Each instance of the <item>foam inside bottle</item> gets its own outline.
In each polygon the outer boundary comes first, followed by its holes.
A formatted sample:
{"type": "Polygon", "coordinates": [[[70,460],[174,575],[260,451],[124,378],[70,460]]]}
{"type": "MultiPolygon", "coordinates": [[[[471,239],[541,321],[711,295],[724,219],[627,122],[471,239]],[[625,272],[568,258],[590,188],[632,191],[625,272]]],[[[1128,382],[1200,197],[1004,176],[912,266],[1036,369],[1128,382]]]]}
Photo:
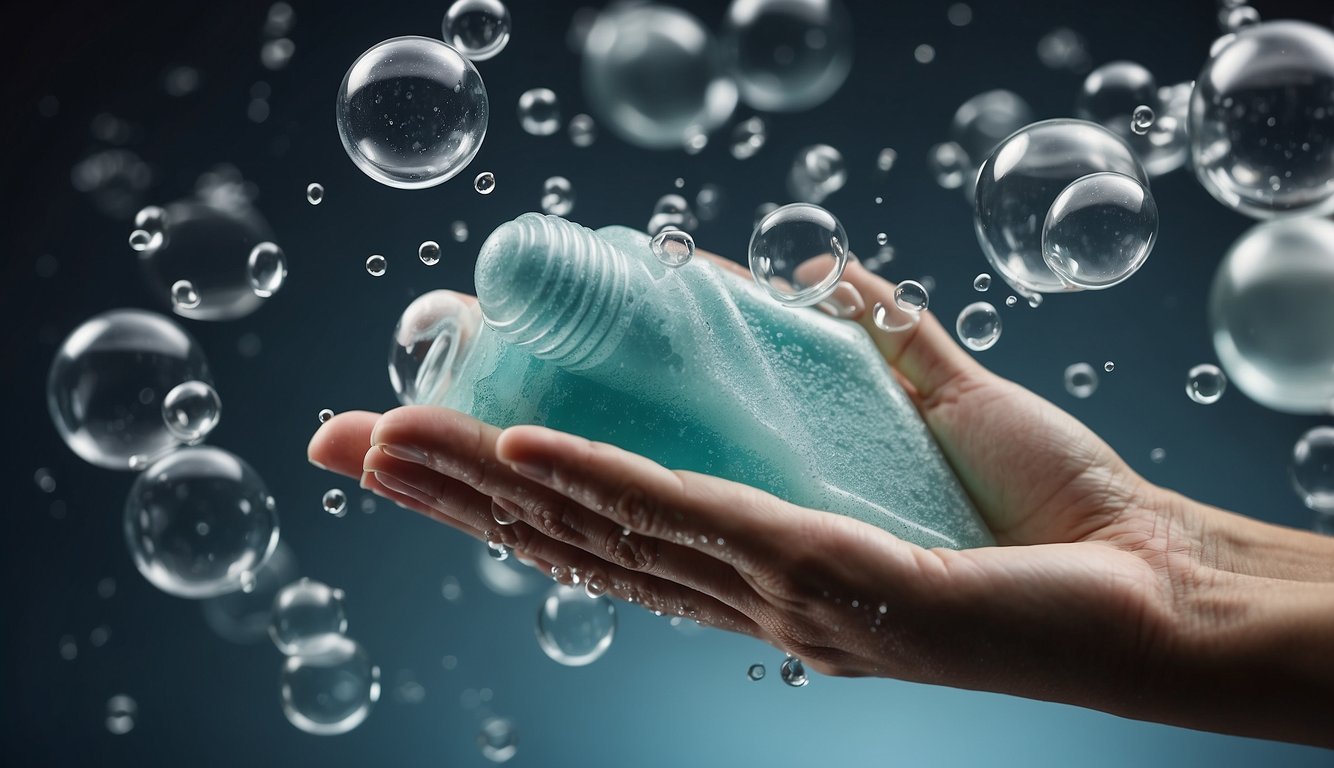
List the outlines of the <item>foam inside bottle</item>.
{"type": "Polygon", "coordinates": [[[556,217],[526,214],[497,228],[481,247],[476,270],[477,294],[485,324],[459,354],[452,385],[431,400],[499,426],[536,423],[612,443],[674,468],[708,473],[758,487],[797,504],[854,517],[924,546],[969,547],[995,543],[922,421],[862,327],[812,310],[782,307],[757,288],[699,258],[675,270],[656,262],[645,234],[619,226],[592,231],[556,217]]]}

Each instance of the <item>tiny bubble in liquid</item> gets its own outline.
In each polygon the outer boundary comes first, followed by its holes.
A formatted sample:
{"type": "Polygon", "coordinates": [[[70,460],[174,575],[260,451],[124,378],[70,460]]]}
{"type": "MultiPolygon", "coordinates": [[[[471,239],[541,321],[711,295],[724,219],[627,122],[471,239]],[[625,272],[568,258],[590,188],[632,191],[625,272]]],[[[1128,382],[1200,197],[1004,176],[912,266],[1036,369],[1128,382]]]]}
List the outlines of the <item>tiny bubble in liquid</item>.
{"type": "Polygon", "coordinates": [[[1103,367],[1105,372],[1109,373],[1115,371],[1115,363],[1109,360],[1105,362],[1103,367]]]}
{"type": "Polygon", "coordinates": [[[876,236],[876,240],[877,244],[883,246],[888,243],[888,238],[887,233],[883,232],[879,232],[876,236]]]}
{"type": "Polygon", "coordinates": [[[191,282],[187,280],[178,280],[172,285],[171,292],[172,301],[175,307],[181,309],[192,309],[198,307],[200,303],[200,296],[191,282]]]}
{"type": "Polygon", "coordinates": [[[476,176],[474,180],[474,188],[479,194],[488,195],[492,193],[495,189],[496,184],[494,174],[489,171],[483,171],[476,176]]]}
{"type": "Polygon", "coordinates": [[[1017,305],[1018,301],[1017,296],[1011,295],[1006,298],[1005,303],[1006,307],[1013,307],[1017,305]]]}
{"type": "Polygon", "coordinates": [[[313,206],[321,204],[324,199],[324,188],[321,183],[313,182],[306,187],[306,198],[309,204],[313,206]]]}
{"type": "Polygon", "coordinates": [[[578,114],[571,118],[567,127],[570,140],[575,147],[584,148],[592,145],[596,139],[596,125],[591,117],[586,114],[578,114]]]}
{"type": "Polygon", "coordinates": [[[1211,364],[1201,364],[1189,369],[1186,387],[1186,392],[1192,401],[1204,405],[1209,405],[1218,401],[1224,393],[1227,383],[1225,375],[1218,367],[1211,364]]]}
{"type": "Polygon", "coordinates": [[[1092,396],[1098,385],[1098,378],[1092,366],[1086,363],[1081,362],[1073,364],[1066,368],[1064,376],[1065,387],[1068,393],[1077,398],[1082,399],[1092,396]]]}
{"type": "Polygon", "coordinates": [[[318,413],[318,421],[322,424],[330,420],[336,414],[330,409],[325,408],[320,410],[318,413]]]}
{"type": "Polygon", "coordinates": [[[666,229],[654,236],[651,242],[651,248],[658,261],[669,267],[680,267],[688,263],[694,255],[695,247],[692,235],[676,229],[666,229]]]}
{"type": "Polygon", "coordinates": [[[441,250],[439,245],[436,241],[428,240],[421,243],[418,250],[418,256],[422,263],[428,266],[432,266],[438,263],[441,257],[441,250]]]}
{"type": "Polygon", "coordinates": [[[789,655],[783,662],[780,668],[780,675],[784,683],[792,687],[803,687],[807,685],[809,681],[804,669],[802,662],[796,657],[789,655]]]}
{"type": "Polygon", "coordinates": [[[748,678],[753,681],[758,681],[764,678],[766,674],[766,667],[762,664],[757,663],[749,666],[747,673],[748,678]]]}
{"type": "Polygon", "coordinates": [[[346,495],[341,489],[329,489],[324,494],[322,500],[322,505],[325,511],[335,517],[342,518],[346,513],[346,495]]]}
{"type": "Polygon", "coordinates": [[[897,159],[897,152],[893,148],[885,147],[880,150],[877,156],[876,165],[877,170],[883,173],[888,173],[893,167],[897,159]]]}
{"type": "Polygon", "coordinates": [[[375,254],[367,258],[365,265],[367,272],[372,276],[377,277],[385,275],[387,265],[387,261],[383,255],[375,254]]]}
{"type": "Polygon", "coordinates": [[[985,292],[989,290],[992,281],[991,276],[987,273],[980,273],[974,278],[973,285],[974,290],[980,292],[985,292]]]}
{"type": "Polygon", "coordinates": [[[518,104],[518,114],[523,131],[535,136],[550,136],[560,129],[560,115],[558,98],[554,92],[545,88],[535,88],[524,92],[520,97],[518,104]]]}
{"type": "Polygon", "coordinates": [[[1146,105],[1139,105],[1132,111],[1131,122],[1131,131],[1136,135],[1146,135],[1153,124],[1155,119],[1155,114],[1153,109],[1146,105]]]}
{"type": "Polygon", "coordinates": [[[107,703],[107,711],[105,723],[108,731],[115,735],[124,735],[133,730],[136,724],[137,712],[137,704],[133,698],[123,694],[110,697],[107,703]]]}

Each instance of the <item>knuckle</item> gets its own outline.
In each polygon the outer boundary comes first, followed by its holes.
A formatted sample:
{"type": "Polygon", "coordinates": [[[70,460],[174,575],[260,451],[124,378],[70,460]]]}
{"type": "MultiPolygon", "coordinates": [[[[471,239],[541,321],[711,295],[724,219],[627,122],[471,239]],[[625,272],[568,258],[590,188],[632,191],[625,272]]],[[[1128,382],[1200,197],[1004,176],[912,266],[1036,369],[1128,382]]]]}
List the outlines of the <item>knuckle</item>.
{"type": "Polygon", "coordinates": [[[536,501],[528,507],[530,518],[543,533],[552,538],[563,541],[567,541],[576,538],[576,530],[569,517],[568,509],[563,505],[551,503],[547,501],[536,501]]]}
{"type": "Polygon", "coordinates": [[[603,547],[607,554],[608,560],[628,570],[637,571],[647,571],[656,567],[660,554],[656,540],[648,537],[626,534],[622,531],[614,529],[608,535],[603,547]]]}
{"type": "Polygon", "coordinates": [[[612,503],[612,511],[618,520],[631,529],[653,535],[658,531],[661,524],[657,502],[635,483],[628,483],[620,489],[612,503]]]}

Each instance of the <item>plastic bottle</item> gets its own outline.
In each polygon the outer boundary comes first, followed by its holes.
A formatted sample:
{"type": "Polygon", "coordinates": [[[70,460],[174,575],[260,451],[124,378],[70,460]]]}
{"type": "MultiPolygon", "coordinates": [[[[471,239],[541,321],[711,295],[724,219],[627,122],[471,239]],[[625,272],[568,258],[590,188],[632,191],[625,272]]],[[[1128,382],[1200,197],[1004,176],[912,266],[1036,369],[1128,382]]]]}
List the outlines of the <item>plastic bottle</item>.
{"type": "Polygon", "coordinates": [[[914,407],[862,326],[812,310],[781,307],[753,284],[697,258],[679,269],[665,267],[652,255],[647,235],[621,226],[593,231],[554,216],[525,214],[498,227],[482,245],[476,267],[477,305],[437,292],[421,297],[403,314],[391,363],[391,376],[402,400],[451,407],[494,425],[540,424],[633,450],[671,468],[702,472],[755,486],[794,503],[860,519],[920,545],[964,548],[995,543],[914,407]],[[403,344],[424,330],[429,336],[404,366],[403,344]],[[439,313],[442,297],[454,309],[439,313]]]}

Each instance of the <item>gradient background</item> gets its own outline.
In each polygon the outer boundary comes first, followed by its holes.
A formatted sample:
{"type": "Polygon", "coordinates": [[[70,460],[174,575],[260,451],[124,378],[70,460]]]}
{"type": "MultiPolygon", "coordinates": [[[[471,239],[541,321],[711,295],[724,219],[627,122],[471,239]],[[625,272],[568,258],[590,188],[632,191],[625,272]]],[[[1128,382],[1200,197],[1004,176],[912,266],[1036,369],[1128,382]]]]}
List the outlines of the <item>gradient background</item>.
{"type": "MultiPolygon", "coordinates": [[[[544,658],[531,634],[539,593],[502,599],[477,579],[478,544],[382,501],[373,516],[359,512],[360,490],[308,466],[303,451],[319,411],[395,406],[384,366],[390,330],[410,298],[438,286],[469,291],[475,249],[494,225],[537,206],[543,179],[558,174],[571,178],[579,198],[572,218],[590,226],[646,223],[654,201],[683,176],[689,198],[707,181],[725,190],[724,214],[694,233],[701,246],[741,259],[758,203],[787,201],[782,181],[796,149],[818,141],[834,145],[849,161],[849,183],[827,201],[865,255],[884,230],[899,254],[883,271],[890,278],[934,276],[933,309],[949,319],[975,298],[970,279],[986,266],[962,195],[935,187],[925,167],[926,148],[943,138],[956,105],[979,91],[1005,86],[1026,97],[1039,117],[1068,116],[1082,76],[1044,68],[1034,53],[1039,36],[1061,24],[1083,33],[1095,64],[1123,57],[1146,64],[1164,84],[1194,78],[1216,33],[1213,2],[973,2],[973,24],[959,29],[946,22],[946,2],[849,4],[856,30],[854,71],[839,93],[814,111],[769,117],[769,145],[745,163],[727,154],[726,127],[699,156],[634,149],[601,127],[594,147],[574,149],[565,134],[536,138],[521,132],[513,108],[524,89],[546,85],[560,95],[564,118],[588,110],[565,35],[575,4],[513,0],[514,37],[502,55],[480,65],[493,106],[489,136],[468,172],[422,192],[385,188],[361,174],[344,154],[333,124],[334,93],[347,66],[370,44],[405,33],[438,36],[445,3],[296,2],[295,56],[285,71],[269,72],[257,60],[267,2],[45,3],[6,14],[4,155],[5,254],[0,262],[0,391],[9,405],[5,477],[11,481],[4,549],[2,757],[7,765],[483,765],[473,738],[486,709],[516,721],[521,745],[514,766],[811,765],[855,761],[910,765],[1334,764],[1331,752],[1143,724],[1066,706],[881,680],[814,679],[807,689],[789,690],[777,679],[780,652],[715,630],[687,634],[636,608],[621,605],[619,634],[610,652],[591,668],[565,669],[544,658]],[[107,216],[70,186],[70,167],[100,146],[89,133],[91,118],[106,111],[135,126],[127,146],[152,165],[156,179],[140,203],[166,203],[189,193],[199,172],[229,161],[260,189],[259,205],[289,258],[290,277],[282,292],[249,318],[227,323],[182,322],[207,351],[225,408],[211,442],[244,456],[267,480],[303,574],[346,589],[352,632],[382,668],[385,694],[368,721],[349,735],[319,738],[294,730],[281,715],[276,683],[282,658],[268,643],[236,647],[210,633],[196,605],[155,591],[132,567],[119,529],[130,476],[86,466],[57,438],[42,400],[47,367],[59,341],[89,315],[118,306],[162,307],[143,282],[126,243],[129,224],[107,216]],[[122,692],[139,702],[138,724],[128,736],[111,736],[104,727],[106,700],[122,692]],[[199,67],[203,88],[182,99],[163,94],[162,73],[173,63],[199,67]],[[272,85],[271,116],[260,125],[246,119],[250,87],[261,79],[272,85]],[[349,491],[351,512],[342,520],[323,514],[318,499],[333,484],[349,491]],[[424,238],[442,243],[444,260],[429,269],[414,254],[424,238]],[[895,147],[900,160],[886,180],[872,172],[882,146],[895,147]],[[480,198],[468,181],[483,168],[497,174],[497,191],[480,198]],[[374,251],[390,259],[386,277],[368,278],[362,263],[374,251]],[[420,703],[403,703],[394,692],[405,678],[425,688],[420,703]],[[303,188],[314,179],[327,186],[324,205],[308,206],[303,188]],[[31,479],[39,467],[51,468],[58,488],[45,495],[31,479]],[[66,633],[79,639],[78,659],[62,661],[57,644],[66,633]],[[459,602],[441,598],[441,581],[453,575],[462,586],[459,602]],[[453,219],[467,221],[473,236],[457,245],[448,233],[453,219]],[[937,49],[934,63],[917,65],[911,52],[924,41],[937,49]],[[258,355],[243,356],[237,342],[248,333],[262,341],[258,355]],[[91,648],[87,635],[100,624],[111,628],[109,643],[91,648]],[[115,597],[100,599],[95,584],[106,576],[116,580],[115,597]],[[43,118],[37,106],[46,95],[58,98],[58,114],[43,118]],[[744,670],[765,662],[770,676],[752,684],[744,670]],[[493,692],[488,707],[467,707],[485,687],[493,692]]],[[[1286,464],[1294,439],[1319,420],[1267,412],[1233,388],[1214,407],[1195,406],[1182,393],[1187,368],[1213,359],[1203,301],[1216,262],[1250,222],[1215,203],[1185,172],[1153,182],[1162,217],[1161,238],[1147,265],[1123,287],[1004,310],[1005,336],[979,359],[1081,417],[1152,481],[1277,524],[1307,527],[1312,519],[1287,484],[1286,464]],[[1063,368],[1080,361],[1118,363],[1090,400],[1076,401],[1062,389],[1063,368]],[[1155,446],[1168,452],[1162,465],[1148,460],[1155,446]]],[[[1330,24],[1328,3],[1258,3],[1265,18],[1295,16],[1330,24]]],[[[724,3],[680,2],[717,29],[724,3]]],[[[1000,306],[1007,292],[999,283],[986,298],[1000,306]]]]}

